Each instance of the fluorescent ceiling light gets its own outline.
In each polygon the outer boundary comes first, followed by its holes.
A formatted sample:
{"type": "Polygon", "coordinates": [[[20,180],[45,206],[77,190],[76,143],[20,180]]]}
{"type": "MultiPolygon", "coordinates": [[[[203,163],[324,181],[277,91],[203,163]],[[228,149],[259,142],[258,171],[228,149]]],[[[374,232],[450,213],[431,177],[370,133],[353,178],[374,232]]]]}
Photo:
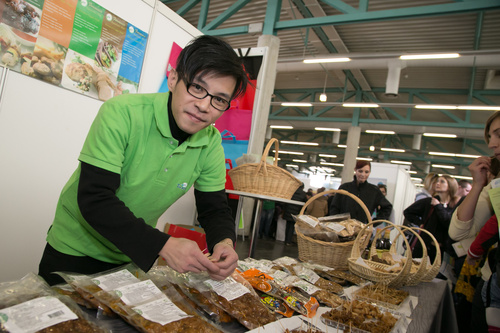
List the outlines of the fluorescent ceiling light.
{"type": "Polygon", "coordinates": [[[375,130],[366,130],[365,133],[378,134],[388,134],[393,135],[396,133],[393,131],[375,130]]]}
{"type": "Polygon", "coordinates": [[[281,125],[271,125],[270,128],[277,129],[293,129],[293,126],[281,125]]]}
{"type": "Polygon", "coordinates": [[[374,160],[371,158],[370,158],[356,157],[356,160],[372,161],[374,160]]]}
{"type": "Polygon", "coordinates": [[[347,57],[339,57],[335,58],[326,58],[308,59],[304,59],[303,62],[306,63],[310,64],[315,63],[323,63],[342,62],[346,62],[351,61],[351,59],[347,57]]]}
{"type": "Polygon", "coordinates": [[[456,154],[455,153],[456,157],[469,158],[473,158],[473,159],[481,157],[479,156],[481,155],[477,155],[463,154],[456,154]]]}
{"type": "Polygon", "coordinates": [[[339,132],[342,130],[339,128],[334,128],[318,127],[313,128],[318,131],[330,131],[339,132]]]}
{"type": "Polygon", "coordinates": [[[435,164],[430,165],[435,168],[453,169],[455,169],[455,166],[445,165],[435,164]]]}
{"type": "Polygon", "coordinates": [[[461,154],[448,153],[440,152],[431,152],[427,153],[430,155],[443,156],[452,157],[471,158],[475,158],[473,159],[480,157],[480,155],[461,154]]]}
{"type": "Polygon", "coordinates": [[[400,58],[402,60],[408,60],[427,59],[438,59],[457,58],[461,56],[457,53],[450,53],[446,54],[442,53],[444,54],[419,54],[405,55],[401,55],[400,58]]]}
{"type": "Polygon", "coordinates": [[[415,178],[411,177],[411,180],[420,182],[423,180],[420,178],[415,178]]]}
{"type": "Polygon", "coordinates": [[[379,105],[375,103],[343,103],[342,106],[345,107],[359,107],[374,108],[379,107],[379,105]]]}
{"type": "Polygon", "coordinates": [[[473,180],[473,178],[468,176],[467,176],[451,175],[451,177],[459,179],[462,179],[473,180]]]}
{"type": "Polygon", "coordinates": [[[430,152],[427,154],[431,155],[442,156],[454,157],[457,155],[453,153],[436,152],[430,152]]]}
{"type": "Polygon", "coordinates": [[[291,161],[295,162],[302,163],[307,163],[307,160],[305,160],[294,159],[291,161]]]}
{"type": "Polygon", "coordinates": [[[327,100],[327,95],[325,93],[321,93],[323,94],[320,94],[319,98],[320,102],[326,102],[327,100]]]}
{"type": "Polygon", "coordinates": [[[383,151],[395,152],[399,152],[403,153],[406,151],[403,149],[387,148],[379,148],[383,151]]]}
{"type": "Polygon", "coordinates": [[[397,164],[410,165],[413,163],[408,161],[407,161],[391,160],[390,162],[394,164],[397,164]]]}
{"type": "Polygon", "coordinates": [[[408,169],[407,173],[412,174],[417,174],[417,171],[409,170],[408,169]]]}
{"type": "Polygon", "coordinates": [[[287,106],[304,107],[311,107],[312,105],[311,103],[307,103],[293,102],[285,102],[281,103],[281,106],[287,106]]]}
{"type": "Polygon", "coordinates": [[[339,163],[334,163],[324,162],[320,162],[320,165],[327,165],[336,166],[343,167],[344,165],[345,164],[339,163]]]}
{"type": "Polygon", "coordinates": [[[487,106],[469,105],[459,105],[457,108],[460,110],[483,110],[492,111],[496,111],[500,110],[500,106],[487,106]]]}
{"type": "Polygon", "coordinates": [[[336,146],[339,148],[347,148],[347,145],[339,144],[336,146]]]}
{"type": "Polygon", "coordinates": [[[335,158],[337,157],[337,155],[323,154],[319,154],[318,156],[322,157],[326,157],[335,158]]]}
{"type": "Polygon", "coordinates": [[[423,136],[428,137],[433,137],[450,138],[455,138],[458,136],[454,134],[450,134],[434,133],[423,133],[423,136]]]}
{"type": "Polygon", "coordinates": [[[424,104],[422,105],[415,105],[415,108],[420,109],[436,109],[449,110],[453,110],[457,109],[457,106],[451,105],[438,105],[424,104]]]}
{"type": "Polygon", "coordinates": [[[371,145],[369,148],[370,151],[375,151],[375,146],[371,145]]]}
{"type": "Polygon", "coordinates": [[[290,167],[299,168],[299,166],[297,165],[291,164],[287,164],[284,166],[290,167]]]}
{"type": "MultiPolygon", "coordinates": [[[[300,155],[304,155],[304,153],[302,152],[297,152],[289,151],[279,150],[279,152],[278,150],[279,154],[285,154],[300,155]]],[[[276,152],[276,150],[273,150],[273,152],[276,152]]]]}
{"type": "Polygon", "coordinates": [[[305,142],[289,141],[280,141],[280,143],[287,144],[304,145],[316,146],[320,145],[318,143],[310,142],[305,142]]]}

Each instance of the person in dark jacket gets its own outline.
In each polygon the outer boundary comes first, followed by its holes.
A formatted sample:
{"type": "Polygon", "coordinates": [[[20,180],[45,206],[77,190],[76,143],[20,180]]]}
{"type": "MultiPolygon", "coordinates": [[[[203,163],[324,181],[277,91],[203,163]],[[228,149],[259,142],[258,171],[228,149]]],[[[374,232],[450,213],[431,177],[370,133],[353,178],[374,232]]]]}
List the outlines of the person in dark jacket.
{"type": "MultiPolygon", "coordinates": [[[[379,206],[378,219],[388,220],[389,217],[392,211],[392,205],[385,197],[377,186],[366,182],[371,172],[371,165],[370,161],[360,160],[356,162],[354,181],[342,184],[339,188],[339,190],[345,190],[361,199],[368,209],[372,216],[374,212],[379,206]]],[[[368,218],[362,207],[358,203],[348,196],[336,193],[332,200],[330,207],[329,215],[334,215],[344,213],[350,213],[351,217],[352,218],[364,223],[368,223],[368,218]]]]}
{"type": "MultiPolygon", "coordinates": [[[[302,207],[299,205],[291,204],[287,203],[284,207],[283,215],[283,219],[286,220],[285,241],[285,245],[292,245],[292,241],[294,232],[294,228],[295,222],[292,215],[298,215],[302,207]]],[[[306,202],[307,200],[306,193],[304,190],[304,183],[302,183],[293,195],[291,199],[292,200],[306,202]]]]}

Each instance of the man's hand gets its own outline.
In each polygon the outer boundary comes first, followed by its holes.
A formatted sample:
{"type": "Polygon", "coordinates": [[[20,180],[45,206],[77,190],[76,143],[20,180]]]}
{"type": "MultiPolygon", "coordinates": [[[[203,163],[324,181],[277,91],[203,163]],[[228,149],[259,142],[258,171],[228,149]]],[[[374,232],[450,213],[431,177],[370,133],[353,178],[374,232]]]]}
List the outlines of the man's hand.
{"type": "Polygon", "coordinates": [[[208,271],[210,275],[214,274],[216,277],[220,272],[220,267],[205,256],[199,248],[196,242],[183,238],[170,237],[163,247],[159,254],[163,258],[171,268],[181,273],[189,272],[200,273],[198,272],[208,271]]]}
{"type": "Polygon", "coordinates": [[[210,258],[215,265],[219,268],[215,271],[208,270],[210,277],[215,280],[222,280],[226,278],[232,274],[237,266],[238,256],[234,250],[232,241],[229,239],[225,239],[214,246],[213,252],[210,258]]]}

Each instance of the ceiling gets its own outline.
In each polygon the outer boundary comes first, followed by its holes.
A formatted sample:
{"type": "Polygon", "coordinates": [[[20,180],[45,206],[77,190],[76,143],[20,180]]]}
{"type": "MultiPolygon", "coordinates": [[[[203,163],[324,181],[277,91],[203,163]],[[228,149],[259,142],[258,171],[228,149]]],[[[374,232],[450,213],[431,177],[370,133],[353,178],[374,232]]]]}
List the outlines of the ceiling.
{"type": "MultiPolygon", "coordinates": [[[[500,0],[422,0],[418,1],[382,0],[375,1],[363,0],[288,0],[280,1],[246,0],[231,1],[219,0],[164,0],[162,2],[204,33],[223,37],[235,48],[256,47],[261,34],[272,34],[278,37],[280,46],[275,87],[270,109],[268,125],[291,125],[293,129],[281,130],[273,129],[272,136],[282,140],[317,142],[319,147],[281,145],[282,149],[304,152],[300,169],[318,165],[320,161],[342,163],[345,151],[336,144],[346,144],[348,129],[352,126],[362,127],[358,156],[381,162],[400,160],[412,162],[411,169],[417,172],[414,176],[421,179],[430,171],[470,177],[467,167],[473,158],[430,155],[429,151],[471,155],[488,155],[490,151],[484,142],[483,133],[484,122],[494,111],[415,109],[414,104],[479,105],[500,105],[500,0]],[[400,54],[457,52],[462,55],[457,59],[406,61],[397,59],[400,54]],[[322,58],[337,54],[351,57],[351,62],[322,64],[303,64],[303,58],[322,58]],[[369,102],[381,105],[373,108],[347,108],[341,106],[342,102],[369,102]],[[420,136],[425,132],[458,134],[456,139],[439,139],[420,136]],[[313,102],[313,106],[308,108],[284,107],[279,104],[287,101],[313,102]],[[331,132],[315,131],[313,127],[332,127],[341,129],[340,136],[335,137],[331,132]],[[367,134],[367,129],[396,131],[395,135],[367,134]],[[404,153],[381,151],[380,148],[405,149],[404,153]],[[325,103],[319,102],[319,95],[325,91],[329,100],[325,103]],[[454,170],[431,166],[435,164],[455,166],[454,170]],[[317,157],[320,153],[334,155],[338,157],[317,157]]],[[[297,156],[280,154],[280,167],[291,163],[297,156]]],[[[342,168],[335,167],[338,175],[342,168]]]]}

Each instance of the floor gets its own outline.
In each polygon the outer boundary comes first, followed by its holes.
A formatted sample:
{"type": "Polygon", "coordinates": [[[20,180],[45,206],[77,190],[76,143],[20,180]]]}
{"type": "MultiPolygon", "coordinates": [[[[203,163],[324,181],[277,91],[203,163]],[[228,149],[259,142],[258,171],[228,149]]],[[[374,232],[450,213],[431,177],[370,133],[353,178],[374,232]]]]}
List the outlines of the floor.
{"type": "MultiPolygon", "coordinates": [[[[256,239],[254,247],[254,254],[252,257],[256,259],[266,259],[273,260],[284,256],[288,256],[294,258],[298,258],[298,248],[296,242],[289,246],[286,246],[284,242],[273,239],[256,239]]],[[[244,241],[239,235],[236,244],[236,251],[238,254],[240,259],[244,259],[249,257],[250,249],[250,237],[245,237],[244,241]]]]}

